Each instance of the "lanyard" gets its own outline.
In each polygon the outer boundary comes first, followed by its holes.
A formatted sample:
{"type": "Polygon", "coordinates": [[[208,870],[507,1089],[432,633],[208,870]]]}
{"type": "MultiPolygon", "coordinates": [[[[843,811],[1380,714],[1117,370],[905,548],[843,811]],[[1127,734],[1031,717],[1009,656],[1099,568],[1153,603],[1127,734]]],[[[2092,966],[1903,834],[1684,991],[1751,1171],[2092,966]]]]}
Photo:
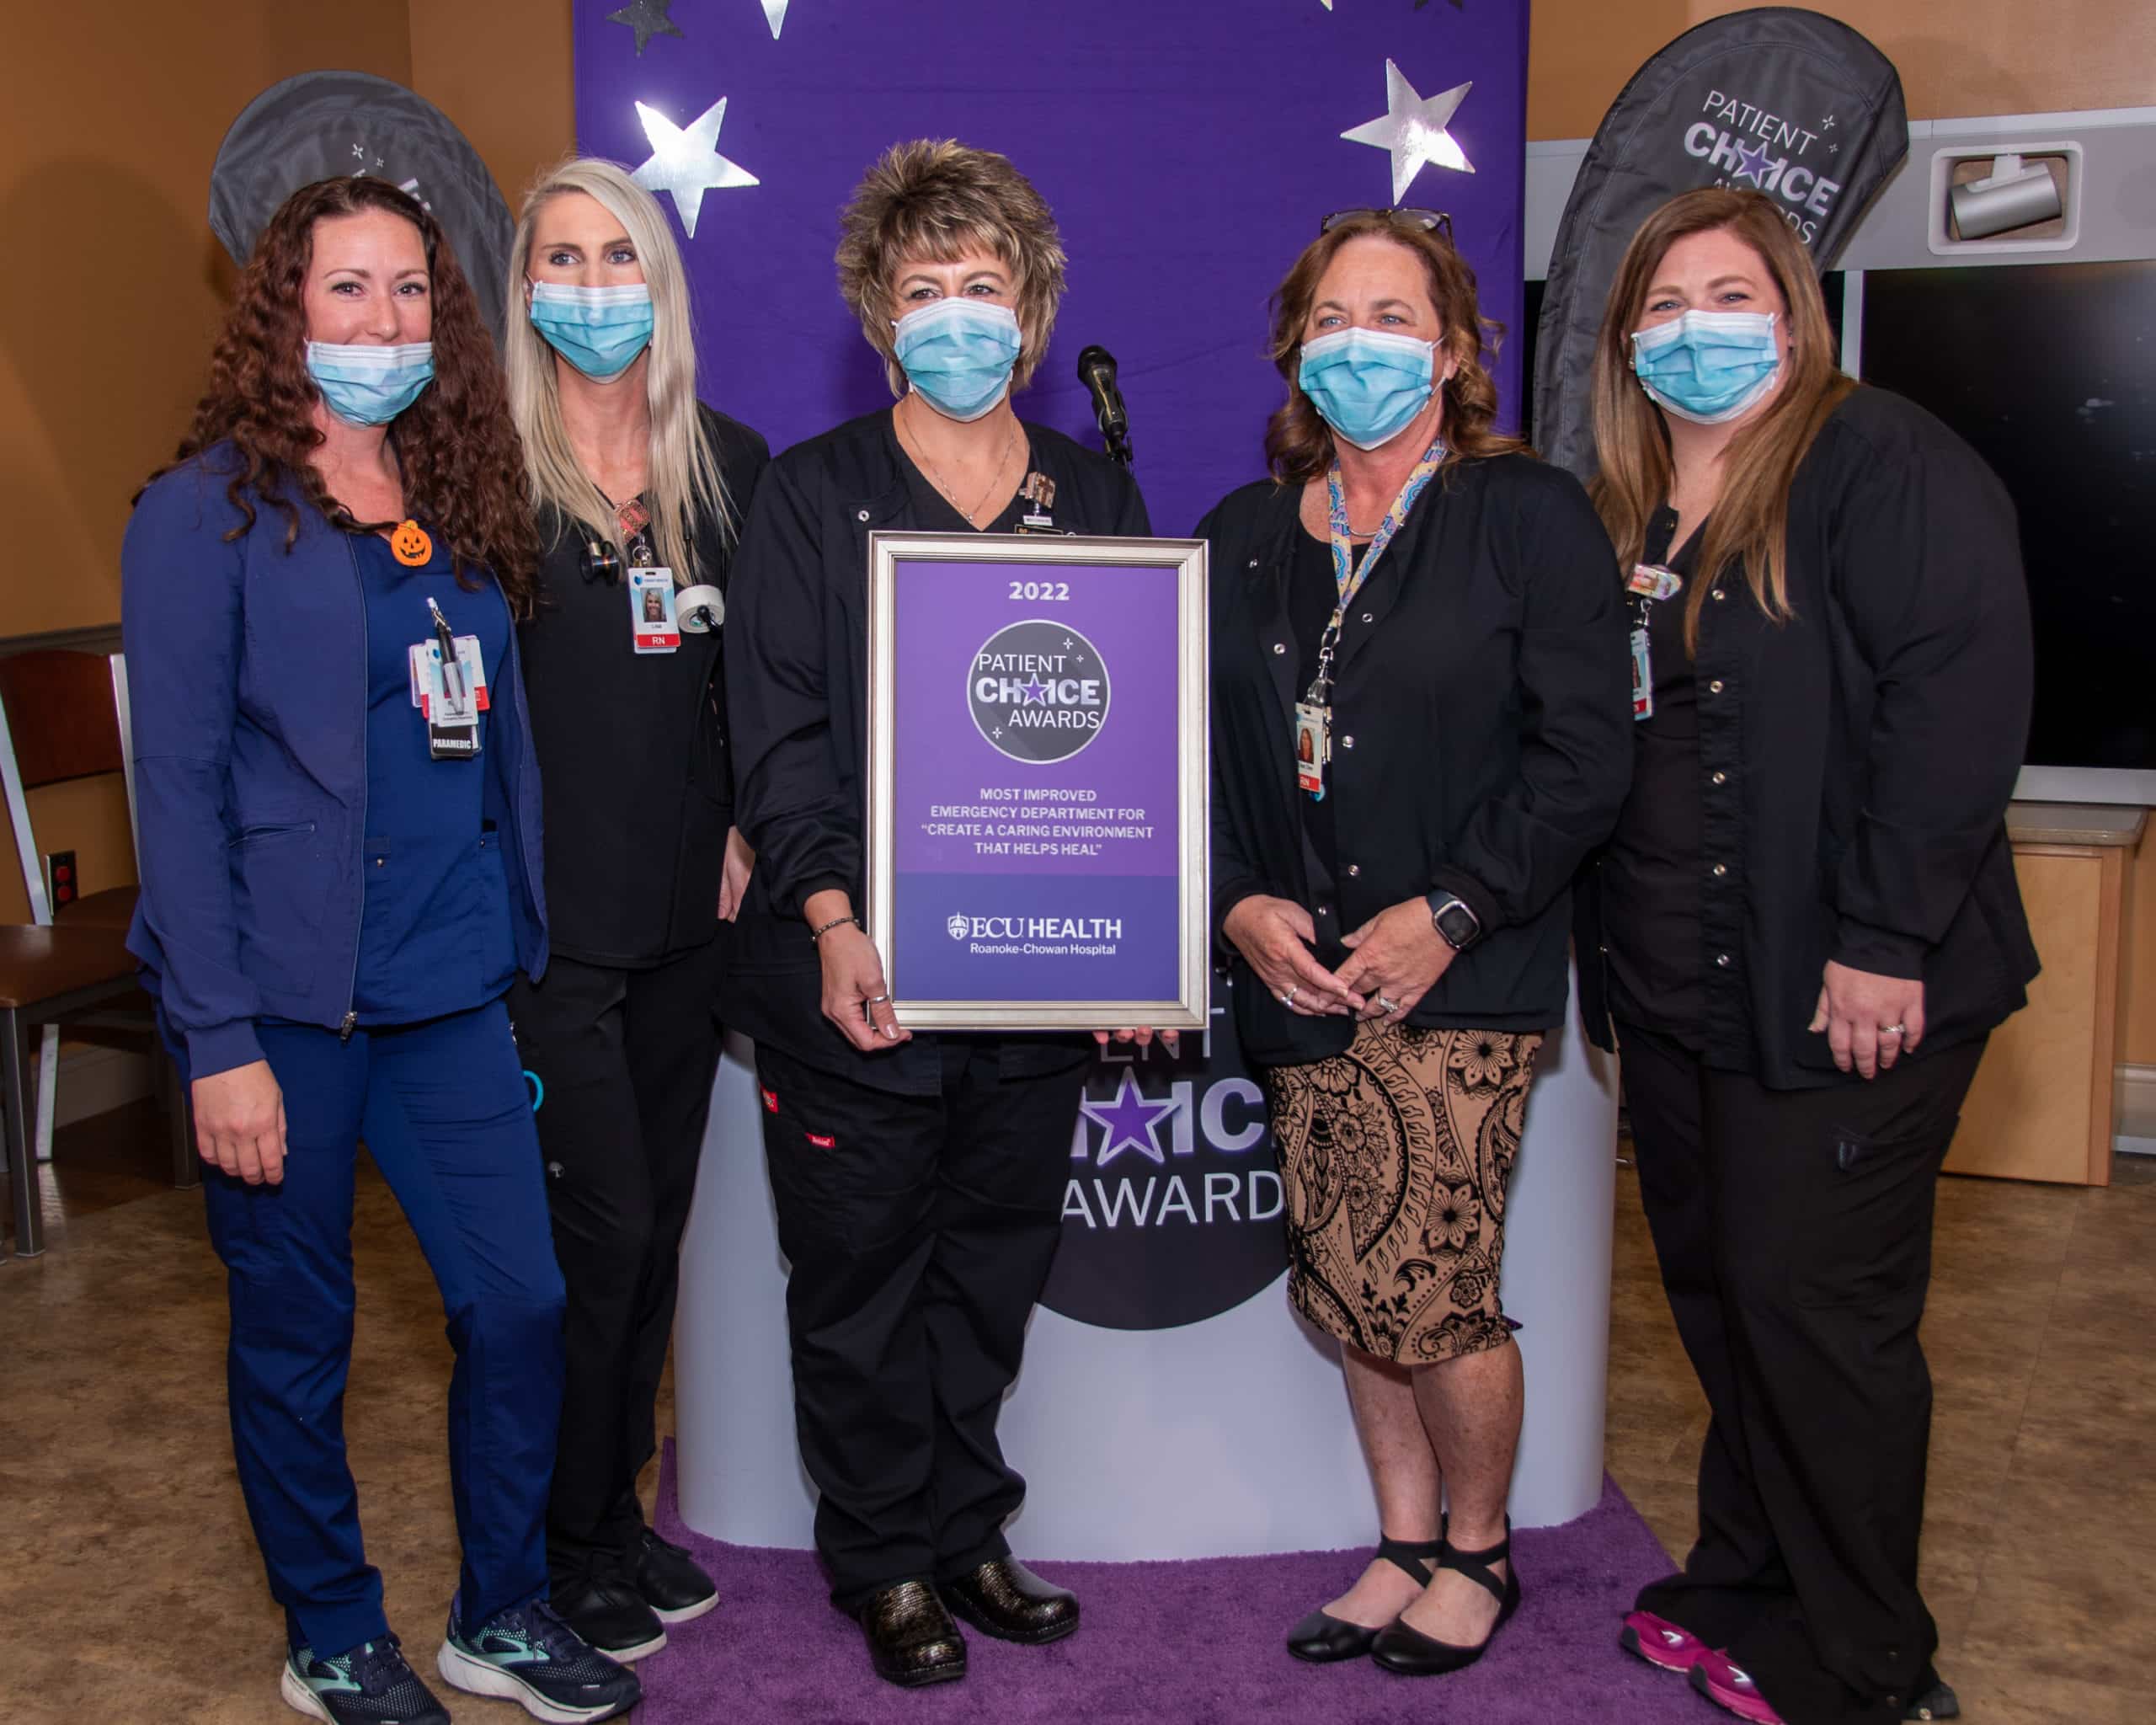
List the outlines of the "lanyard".
{"type": "Polygon", "coordinates": [[[1337,594],[1336,607],[1321,633],[1315,674],[1305,698],[1311,706],[1322,708],[1329,704],[1332,662],[1348,608],[1447,452],[1441,438],[1433,442],[1412,472],[1373,537],[1358,569],[1354,566],[1339,464],[1336,460],[1328,473],[1329,533],[1337,594]]]}

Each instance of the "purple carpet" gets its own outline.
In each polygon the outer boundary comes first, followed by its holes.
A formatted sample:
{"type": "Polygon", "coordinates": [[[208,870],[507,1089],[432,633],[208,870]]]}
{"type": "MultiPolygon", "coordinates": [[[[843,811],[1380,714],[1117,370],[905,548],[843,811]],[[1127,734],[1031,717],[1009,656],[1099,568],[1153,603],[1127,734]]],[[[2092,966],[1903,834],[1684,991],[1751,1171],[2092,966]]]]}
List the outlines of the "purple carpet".
{"type": "Polygon", "coordinates": [[[646,1690],[641,1725],[703,1725],[738,1720],[803,1725],[1117,1725],[1139,1721],[1217,1725],[1292,1719],[1302,1725],[1428,1725],[1442,1719],[1493,1725],[1589,1719],[1599,1725],[1708,1725],[1722,1716],[1683,1685],[1620,1652],[1614,1636],[1637,1587],[1671,1567],[1650,1530],[1612,1482],[1595,1509],[1563,1527],[1521,1531],[1514,1538],[1525,1603],[1488,1656],[1470,1670],[1437,1680],[1400,1680],[1367,1663],[1314,1668],[1291,1658],[1281,1643],[1288,1626],[1352,1582],[1367,1554],[1345,1551],[1151,1563],[1043,1562],[1043,1571],[1081,1595],[1085,1625],[1074,1637],[1044,1648],[1013,1648],[968,1630],[970,1670],[963,1681],[904,1692],[873,1677],[857,1630],[828,1605],[825,1582],[811,1553],[723,1544],[690,1531],[675,1513],[670,1445],[660,1484],[659,1530],[689,1546],[718,1580],[724,1603],[714,1614],[670,1632],[669,1649],[638,1665],[646,1690]]]}

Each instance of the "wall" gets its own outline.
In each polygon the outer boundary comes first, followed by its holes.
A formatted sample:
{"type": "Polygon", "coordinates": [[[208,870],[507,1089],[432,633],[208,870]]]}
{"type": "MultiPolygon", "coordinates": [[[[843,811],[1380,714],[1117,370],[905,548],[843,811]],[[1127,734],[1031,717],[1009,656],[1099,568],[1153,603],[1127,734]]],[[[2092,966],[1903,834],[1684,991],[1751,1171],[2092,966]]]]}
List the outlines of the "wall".
{"type": "MultiPolygon", "coordinates": [[[[455,115],[512,200],[537,167],[572,144],[568,6],[496,0],[421,0],[368,8],[253,0],[173,5],[170,0],[103,0],[96,7],[10,7],[0,41],[0,60],[19,72],[0,111],[0,214],[23,256],[8,277],[8,316],[0,319],[0,506],[24,535],[0,585],[0,637],[115,623],[119,614],[118,555],[131,496],[152,469],[170,457],[191,415],[236,272],[206,227],[209,173],[224,132],[245,104],[270,83],[301,71],[344,67],[406,83],[455,115]]],[[[45,846],[77,850],[85,892],[132,881],[123,791],[117,782],[87,781],[31,794],[32,822],[45,846]]],[[[0,921],[25,920],[28,902],[13,861],[0,858],[0,921]]]]}
{"type": "MultiPolygon", "coordinates": [[[[2143,0],[2061,0],[2038,11],[2020,0],[1960,0],[1950,8],[1932,0],[1845,0],[1812,8],[1858,29],[1895,62],[1902,76],[1909,115],[1917,119],[2135,106],[2151,100],[2151,70],[2156,67],[2156,9],[2143,0]]],[[[1704,0],[1533,0],[1528,116],[1530,139],[1588,137],[1631,74],[1661,46],[1699,23],[1746,7],[1704,0]]]]}

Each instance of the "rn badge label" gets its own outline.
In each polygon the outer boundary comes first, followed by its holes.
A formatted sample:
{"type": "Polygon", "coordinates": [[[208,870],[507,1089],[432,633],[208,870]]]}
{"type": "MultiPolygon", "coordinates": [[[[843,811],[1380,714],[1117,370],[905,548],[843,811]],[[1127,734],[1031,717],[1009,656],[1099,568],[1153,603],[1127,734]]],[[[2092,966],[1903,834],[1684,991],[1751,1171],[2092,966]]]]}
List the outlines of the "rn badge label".
{"type": "Polygon", "coordinates": [[[1059,622],[1031,618],[999,629],[975,654],[969,675],[969,698],[974,724],[993,747],[1011,760],[1031,763],[1057,762],[1075,755],[1094,739],[1107,718],[1110,681],[1100,653],[1085,635],[1059,622]]]}

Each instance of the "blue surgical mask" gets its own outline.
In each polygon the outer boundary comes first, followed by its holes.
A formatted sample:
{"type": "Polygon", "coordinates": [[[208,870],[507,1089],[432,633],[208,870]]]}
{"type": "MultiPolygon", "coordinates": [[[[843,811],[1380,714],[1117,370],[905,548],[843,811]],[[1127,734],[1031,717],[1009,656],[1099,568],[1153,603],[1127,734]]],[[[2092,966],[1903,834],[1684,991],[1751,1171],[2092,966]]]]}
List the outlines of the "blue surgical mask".
{"type": "Polygon", "coordinates": [[[397,345],[331,344],[309,341],[306,349],[307,370],[333,414],[351,425],[372,426],[387,424],[407,409],[435,376],[430,341],[397,345]]]}
{"type": "Polygon", "coordinates": [[[1297,382],[1336,435],[1361,450],[1374,450],[1393,440],[1417,418],[1433,394],[1435,344],[1396,333],[1350,327],[1305,341],[1301,347],[1297,382]]]}
{"type": "Polygon", "coordinates": [[[1005,305],[968,298],[945,298],[910,312],[895,323],[894,353],[914,391],[945,417],[964,423],[977,419],[991,411],[1008,392],[1012,371],[1023,343],[1016,314],[1005,305]]]}
{"type": "Polygon", "coordinates": [[[655,320],[647,284],[594,287],[552,283],[531,283],[529,314],[535,328],[558,354],[584,376],[600,382],[611,379],[624,371],[650,343],[655,320]]]}
{"type": "Polygon", "coordinates": [[[1781,365],[1783,348],[1776,335],[1776,314],[1692,309],[1671,321],[1632,333],[1633,368],[1646,395],[1666,411],[1690,422],[1705,425],[1723,424],[1742,414],[1772,388],[1781,365]]]}

